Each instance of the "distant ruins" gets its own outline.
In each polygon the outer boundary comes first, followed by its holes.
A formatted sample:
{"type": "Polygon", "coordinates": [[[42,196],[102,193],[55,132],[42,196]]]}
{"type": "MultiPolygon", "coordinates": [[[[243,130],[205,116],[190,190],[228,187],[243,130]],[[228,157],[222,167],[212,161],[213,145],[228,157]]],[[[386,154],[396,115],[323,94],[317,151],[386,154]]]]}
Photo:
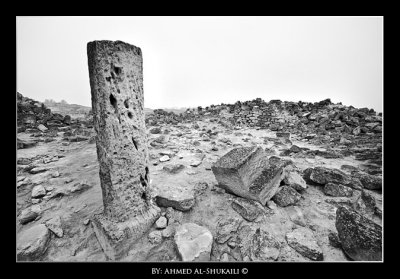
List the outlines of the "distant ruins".
{"type": "Polygon", "coordinates": [[[107,256],[113,260],[120,258],[129,251],[130,245],[149,229],[159,215],[160,209],[153,204],[149,184],[148,152],[143,107],[144,100],[143,93],[142,56],[140,48],[118,41],[96,41],[88,43],[87,47],[94,125],[97,135],[96,142],[98,158],[100,166],[100,176],[104,208],[104,212],[93,219],[93,226],[100,243],[107,256]]]}

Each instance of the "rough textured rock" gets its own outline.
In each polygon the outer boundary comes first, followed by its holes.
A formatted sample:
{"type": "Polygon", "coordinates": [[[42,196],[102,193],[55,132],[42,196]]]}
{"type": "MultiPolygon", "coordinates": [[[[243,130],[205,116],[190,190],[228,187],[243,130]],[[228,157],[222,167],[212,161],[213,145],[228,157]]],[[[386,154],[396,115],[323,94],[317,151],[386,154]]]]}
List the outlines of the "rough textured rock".
{"type": "Polygon", "coordinates": [[[295,190],[291,187],[287,186],[281,186],[278,191],[273,198],[273,201],[278,205],[282,207],[284,207],[295,204],[301,199],[301,195],[295,190]]]}
{"type": "Polygon", "coordinates": [[[372,175],[365,173],[360,172],[358,173],[354,173],[355,177],[357,177],[361,182],[364,188],[371,190],[378,190],[382,189],[382,177],[380,176],[372,175]]]}
{"type": "Polygon", "coordinates": [[[323,261],[323,254],[321,249],[318,244],[312,231],[307,228],[302,227],[294,230],[286,234],[286,238],[288,245],[294,249],[299,253],[304,256],[310,259],[318,261],[323,261]]]}
{"type": "Polygon", "coordinates": [[[43,256],[47,249],[50,238],[50,232],[44,224],[38,224],[24,231],[18,235],[17,240],[17,261],[37,261],[41,260],[43,256]]]}
{"type": "Polygon", "coordinates": [[[252,200],[248,200],[241,198],[236,197],[232,199],[232,205],[231,203],[232,208],[246,220],[251,222],[255,220],[255,219],[263,214],[263,210],[261,205],[257,202],[252,200]]]}
{"type": "Polygon", "coordinates": [[[209,261],[210,259],[211,248],[212,248],[213,237],[210,231],[206,228],[198,225],[194,223],[185,223],[177,228],[174,238],[176,246],[182,261],[209,261]]]}
{"type": "Polygon", "coordinates": [[[344,207],[339,207],[336,212],[336,227],[341,244],[344,251],[351,259],[358,261],[382,261],[382,227],[368,219],[352,209],[344,207]]]}
{"type": "Polygon", "coordinates": [[[232,150],[223,156],[212,166],[212,170],[219,184],[219,186],[227,191],[248,199],[252,199],[260,202],[264,205],[275,194],[280,183],[283,170],[284,169],[280,166],[270,164],[264,151],[261,147],[240,147],[232,150]]]}
{"type": "Polygon", "coordinates": [[[149,229],[159,215],[160,209],[154,205],[149,187],[149,164],[146,132],[143,108],[144,101],[143,88],[142,54],[140,48],[118,41],[94,41],[87,44],[87,48],[94,127],[97,135],[96,140],[97,153],[100,167],[100,178],[104,208],[104,213],[95,216],[92,223],[100,243],[108,258],[114,259],[120,257],[129,250],[131,244],[149,229]]]}
{"type": "Polygon", "coordinates": [[[324,187],[324,193],[329,196],[338,197],[351,197],[353,194],[354,190],[351,188],[343,185],[332,183],[327,183],[324,187]]]}

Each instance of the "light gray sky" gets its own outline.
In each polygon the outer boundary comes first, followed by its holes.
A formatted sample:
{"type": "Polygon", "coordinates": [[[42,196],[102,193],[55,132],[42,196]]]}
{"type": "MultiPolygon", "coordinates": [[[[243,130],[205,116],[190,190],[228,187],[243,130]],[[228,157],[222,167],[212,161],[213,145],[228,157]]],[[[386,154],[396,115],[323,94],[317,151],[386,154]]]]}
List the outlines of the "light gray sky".
{"type": "Polygon", "coordinates": [[[329,98],[333,101],[356,107],[370,107],[381,113],[383,93],[383,17],[378,17],[17,17],[17,90],[25,96],[41,101],[52,98],[57,101],[64,99],[69,103],[91,106],[90,90],[86,46],[90,40],[120,40],[141,48],[143,55],[144,87],[145,108],[171,107],[193,107],[249,100],[259,97],[265,100],[300,101],[314,102],[329,98]]]}

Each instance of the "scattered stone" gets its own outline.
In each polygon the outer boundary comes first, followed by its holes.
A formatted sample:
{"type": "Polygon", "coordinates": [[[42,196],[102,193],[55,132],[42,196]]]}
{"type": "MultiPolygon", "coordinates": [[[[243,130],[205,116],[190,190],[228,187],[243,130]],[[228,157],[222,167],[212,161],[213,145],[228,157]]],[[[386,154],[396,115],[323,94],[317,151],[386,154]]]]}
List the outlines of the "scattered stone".
{"type": "Polygon", "coordinates": [[[152,128],[148,131],[152,134],[160,134],[162,132],[160,128],[158,127],[153,127],[155,128],[152,128]]]}
{"type": "Polygon", "coordinates": [[[35,206],[31,206],[21,211],[21,212],[18,218],[20,223],[22,224],[26,224],[34,220],[39,216],[40,212],[40,208],[39,206],[39,211],[34,208],[31,208],[35,206]]]}
{"type": "Polygon", "coordinates": [[[41,185],[37,185],[39,186],[35,186],[32,190],[32,192],[31,197],[34,198],[38,198],[42,197],[46,195],[46,191],[44,187],[41,185]]]}
{"type": "Polygon", "coordinates": [[[58,216],[47,221],[46,224],[47,228],[51,231],[58,237],[60,238],[63,237],[63,231],[61,223],[61,218],[62,217],[58,216]]]}
{"type": "Polygon", "coordinates": [[[29,172],[32,174],[35,174],[47,171],[49,169],[46,167],[36,167],[32,168],[29,172]]]}
{"type": "Polygon", "coordinates": [[[92,187],[92,186],[85,181],[81,182],[78,182],[74,184],[74,185],[70,187],[69,191],[72,193],[81,192],[85,191],[92,187]]]}
{"type": "Polygon", "coordinates": [[[50,175],[54,178],[56,178],[60,176],[60,173],[57,171],[54,172],[50,175]]]}
{"type": "Polygon", "coordinates": [[[168,238],[174,235],[175,231],[175,227],[172,225],[168,225],[165,229],[161,231],[163,239],[164,238],[168,238]]]}
{"type": "Polygon", "coordinates": [[[85,219],[83,222],[83,223],[86,227],[90,222],[90,219],[85,219]]]}
{"type": "Polygon", "coordinates": [[[164,170],[169,173],[174,174],[178,173],[186,167],[182,164],[168,164],[163,166],[163,170],[164,170]]]}
{"type": "Polygon", "coordinates": [[[237,218],[227,218],[229,219],[224,219],[219,221],[217,225],[216,232],[216,238],[215,236],[216,242],[217,242],[221,244],[225,243],[229,240],[235,235],[232,234],[236,233],[240,225],[242,224],[243,220],[241,220],[237,218]]]}
{"type": "Polygon", "coordinates": [[[157,244],[161,243],[162,239],[162,236],[161,231],[153,231],[148,235],[148,239],[151,244],[157,244]]]}
{"type": "Polygon", "coordinates": [[[17,261],[35,261],[40,260],[46,251],[48,246],[48,243],[50,239],[50,232],[44,224],[38,224],[31,227],[17,235],[17,261]]]}
{"type": "Polygon", "coordinates": [[[44,132],[48,130],[49,129],[42,124],[40,124],[40,126],[39,124],[37,128],[42,132],[44,132]]]}
{"type": "Polygon", "coordinates": [[[156,199],[157,205],[164,207],[172,207],[178,210],[183,211],[187,211],[191,209],[195,203],[195,199],[193,190],[189,189],[188,188],[178,184],[173,185],[169,182],[165,182],[165,184],[159,189],[159,193],[156,195],[156,199]]]}
{"type": "Polygon", "coordinates": [[[350,197],[353,195],[353,191],[355,191],[351,188],[340,184],[331,183],[327,183],[324,187],[324,191],[325,195],[336,197],[350,197]]]}
{"type": "Polygon", "coordinates": [[[185,223],[177,228],[174,239],[177,249],[182,261],[209,261],[213,241],[213,237],[210,231],[206,228],[198,225],[194,223],[185,223]]]}
{"type": "Polygon", "coordinates": [[[159,160],[161,162],[169,161],[170,159],[171,158],[167,155],[162,156],[159,160]]]}
{"type": "Polygon", "coordinates": [[[278,192],[274,195],[273,200],[276,204],[282,207],[286,207],[287,206],[296,204],[301,199],[301,195],[295,190],[291,187],[287,186],[283,186],[279,188],[278,192]]]}
{"type": "Polygon", "coordinates": [[[239,243],[240,251],[243,261],[259,261],[266,262],[275,261],[279,257],[280,253],[281,246],[275,235],[262,229],[257,228],[255,232],[247,225],[240,227],[239,234],[239,243]]]}
{"type": "Polygon", "coordinates": [[[293,188],[298,191],[301,191],[306,189],[307,187],[306,183],[304,180],[297,172],[293,171],[290,171],[286,173],[285,176],[283,180],[285,184],[293,188]]]}
{"type": "Polygon", "coordinates": [[[350,208],[343,207],[339,207],[336,212],[336,227],[342,248],[347,255],[354,260],[359,261],[382,261],[382,227],[350,208]]]}
{"type": "Polygon", "coordinates": [[[331,232],[333,231],[329,232],[328,236],[329,242],[333,247],[341,249],[342,247],[339,239],[338,234],[337,232],[331,232]]]}
{"type": "Polygon", "coordinates": [[[308,226],[304,216],[302,211],[301,208],[300,208],[296,206],[289,206],[291,207],[286,207],[285,210],[289,217],[291,221],[297,225],[304,227],[308,226]]]}
{"type": "Polygon", "coordinates": [[[248,200],[241,198],[237,197],[232,199],[232,201],[231,205],[234,210],[245,219],[248,221],[253,222],[255,219],[263,214],[263,210],[260,208],[261,206],[259,203],[253,200],[248,200]]]}
{"type": "Polygon", "coordinates": [[[323,255],[322,251],[317,242],[313,233],[310,229],[304,227],[300,227],[286,234],[286,238],[288,245],[294,249],[299,253],[304,256],[312,260],[319,261],[323,261],[323,255]]]}
{"type": "Polygon", "coordinates": [[[167,219],[165,217],[161,216],[156,222],[156,228],[159,229],[163,229],[167,227],[167,219]]]}

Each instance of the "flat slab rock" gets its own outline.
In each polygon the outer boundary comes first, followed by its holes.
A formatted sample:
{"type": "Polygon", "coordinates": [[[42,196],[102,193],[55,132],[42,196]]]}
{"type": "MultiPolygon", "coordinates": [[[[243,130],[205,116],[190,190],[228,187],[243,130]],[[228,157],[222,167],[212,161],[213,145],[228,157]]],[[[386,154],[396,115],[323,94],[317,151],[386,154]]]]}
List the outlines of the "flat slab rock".
{"type": "Polygon", "coordinates": [[[283,170],[282,165],[270,164],[265,152],[261,147],[253,146],[255,147],[243,147],[235,148],[228,152],[212,165],[212,170],[218,183],[218,187],[222,188],[228,192],[232,193],[244,198],[256,200],[264,204],[274,195],[280,183],[283,170]]]}
{"type": "Polygon", "coordinates": [[[37,224],[26,230],[20,233],[17,237],[17,261],[35,261],[40,260],[43,255],[47,249],[47,246],[50,239],[50,232],[44,224],[37,224]]]}
{"type": "Polygon", "coordinates": [[[352,209],[344,207],[339,207],[336,212],[336,223],[335,223],[341,245],[345,253],[354,260],[359,261],[382,261],[382,227],[352,209]]]}
{"type": "Polygon", "coordinates": [[[175,209],[182,211],[188,211],[194,206],[195,202],[195,197],[193,189],[186,185],[182,185],[178,183],[175,184],[169,181],[165,181],[164,185],[159,185],[157,189],[156,200],[157,205],[163,207],[172,207],[175,209]]]}
{"type": "Polygon", "coordinates": [[[175,234],[174,239],[177,249],[182,261],[209,261],[213,241],[213,237],[210,231],[206,228],[198,225],[194,223],[185,223],[177,228],[175,234]]]}
{"type": "Polygon", "coordinates": [[[302,227],[294,230],[286,234],[286,238],[288,245],[294,249],[303,256],[316,261],[323,261],[323,255],[322,251],[317,242],[312,231],[307,228],[302,227]]]}

